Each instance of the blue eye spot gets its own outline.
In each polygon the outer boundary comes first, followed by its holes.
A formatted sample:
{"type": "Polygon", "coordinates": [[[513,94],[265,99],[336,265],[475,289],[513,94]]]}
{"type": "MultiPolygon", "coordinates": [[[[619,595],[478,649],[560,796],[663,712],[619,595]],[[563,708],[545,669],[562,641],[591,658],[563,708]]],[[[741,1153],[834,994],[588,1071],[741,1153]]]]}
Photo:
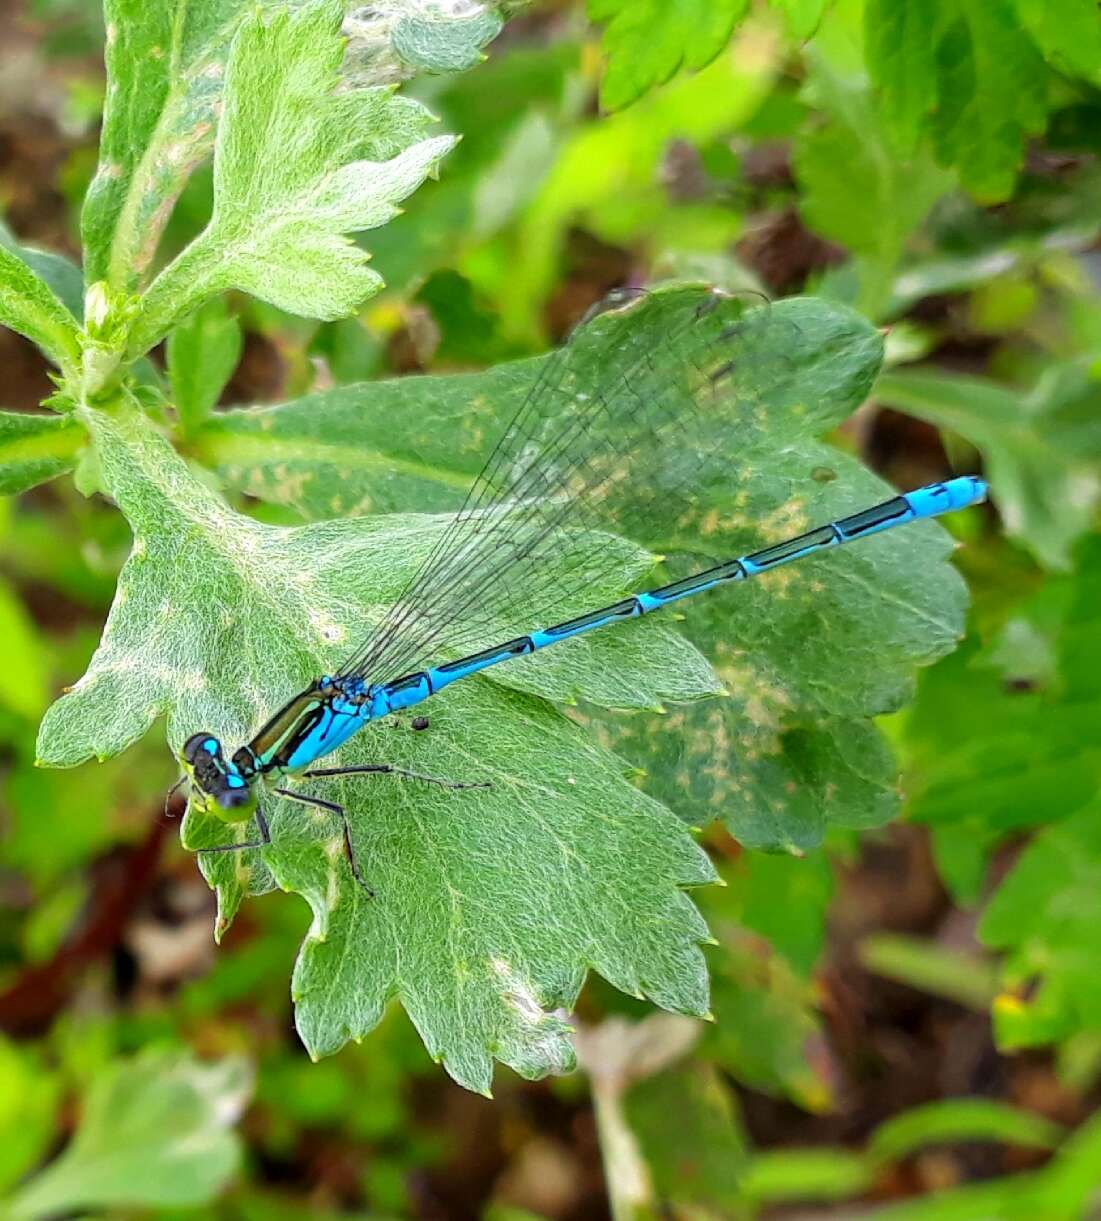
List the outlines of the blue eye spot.
{"type": "Polygon", "coordinates": [[[229,773],[226,777],[227,786],[233,788],[240,788],[245,787],[245,781],[240,777],[229,773]]]}
{"type": "Polygon", "coordinates": [[[216,753],[219,747],[217,740],[209,737],[203,744],[203,748],[209,753],[216,753]]]}

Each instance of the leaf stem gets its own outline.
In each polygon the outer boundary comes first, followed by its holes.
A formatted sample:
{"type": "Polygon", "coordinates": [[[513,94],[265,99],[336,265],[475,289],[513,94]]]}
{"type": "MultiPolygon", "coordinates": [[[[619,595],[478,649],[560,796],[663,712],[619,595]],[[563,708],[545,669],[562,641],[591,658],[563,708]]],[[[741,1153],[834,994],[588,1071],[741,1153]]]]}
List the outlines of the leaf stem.
{"type": "Polygon", "coordinates": [[[590,1076],[592,1098],[610,1208],[613,1221],[647,1221],[658,1216],[651,1177],[635,1136],[627,1123],[622,1104],[622,1081],[616,1076],[595,1073],[590,1076]]]}
{"type": "Polygon", "coordinates": [[[135,360],[148,351],[166,335],[176,321],[184,317],[210,297],[227,287],[219,277],[220,256],[209,239],[209,227],[188,245],[174,260],[159,273],[141,299],[141,308],[130,335],[126,359],[135,360]]]}

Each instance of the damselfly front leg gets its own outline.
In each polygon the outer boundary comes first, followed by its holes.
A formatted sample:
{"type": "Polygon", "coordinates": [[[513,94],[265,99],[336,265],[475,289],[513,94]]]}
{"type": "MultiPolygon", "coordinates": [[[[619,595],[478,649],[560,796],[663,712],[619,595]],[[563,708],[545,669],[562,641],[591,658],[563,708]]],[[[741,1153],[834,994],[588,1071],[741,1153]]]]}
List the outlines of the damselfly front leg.
{"type": "Polygon", "coordinates": [[[352,843],[349,825],[344,808],[337,803],[284,788],[276,788],[275,792],[291,800],[336,814],[341,819],[345,850],[353,876],[370,898],[375,898],[375,893],[366,882],[359,868],[352,843]]]}
{"type": "Polygon", "coordinates": [[[196,849],[198,855],[217,853],[234,852],[267,846],[272,843],[269,827],[261,809],[258,806],[253,814],[260,834],[260,839],[196,849]]]}
{"type": "MultiPolygon", "coordinates": [[[[302,773],[303,779],[328,778],[339,776],[372,774],[389,775],[435,784],[452,789],[488,788],[492,786],[487,782],[461,782],[435,777],[387,764],[364,764],[341,767],[313,769],[302,773]]],[[[374,891],[369,887],[361,874],[352,844],[350,829],[344,808],[336,802],[284,788],[276,788],[275,792],[291,800],[319,808],[338,815],[342,822],[346,852],[353,875],[370,897],[374,898],[374,891]]]]}

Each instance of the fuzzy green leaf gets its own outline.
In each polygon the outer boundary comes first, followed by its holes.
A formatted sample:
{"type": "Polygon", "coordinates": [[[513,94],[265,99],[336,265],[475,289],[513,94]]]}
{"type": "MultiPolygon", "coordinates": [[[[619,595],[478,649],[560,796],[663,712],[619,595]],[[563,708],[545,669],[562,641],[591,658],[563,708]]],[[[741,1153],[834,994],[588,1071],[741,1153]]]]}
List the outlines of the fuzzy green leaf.
{"type": "Polygon", "coordinates": [[[172,331],[167,344],[167,364],[173,403],[178,414],[183,435],[191,436],[210,413],[235,369],[241,354],[242,336],[236,318],[228,313],[222,298],[214,298],[172,331]]]}
{"type": "Polygon", "coordinates": [[[21,244],[4,223],[0,220],[0,245],[25,263],[46,285],[78,322],[83,317],[83,277],[80,269],[66,257],[55,252],[21,244]]]}
{"type": "Polygon", "coordinates": [[[74,468],[78,452],[85,442],[84,429],[70,417],[52,415],[0,412],[0,494],[9,495],[24,491],[74,468]]]}
{"type": "Polygon", "coordinates": [[[605,24],[602,46],[608,62],[601,88],[601,104],[608,110],[619,109],[635,101],[651,89],[670,80],[682,66],[694,72],[706,66],[723,50],[734,28],[748,8],[747,0],[589,0],[588,10],[591,20],[605,24]]]}
{"type": "Polygon", "coordinates": [[[179,318],[207,298],[230,288],[241,289],[290,312],[328,320],[347,315],[381,286],[381,278],[366,267],[368,253],[348,239],[348,233],[382,225],[398,214],[397,204],[419,186],[454,143],[452,136],[419,139],[431,117],[423,107],[384,88],[337,90],[343,51],[340,0],[316,0],[293,12],[279,12],[267,21],[258,12],[241,24],[230,51],[214,155],[214,207],[209,227],[156,279],[146,295],[131,340],[132,351],[144,352],[179,318]]]}
{"type": "Polygon", "coordinates": [[[481,49],[499,34],[504,22],[491,6],[475,5],[466,12],[427,9],[418,5],[407,6],[396,21],[392,36],[394,51],[408,66],[435,71],[460,71],[474,66],[481,57],[481,49]]]}
{"type": "Polygon", "coordinates": [[[0,241],[0,324],[28,337],[57,365],[64,370],[71,370],[79,361],[79,327],[76,319],[30,264],[23,251],[0,241]]]}
{"type": "MultiPolygon", "coordinates": [[[[88,282],[107,279],[115,289],[128,292],[138,287],[149,268],[172,207],[191,173],[212,151],[231,41],[239,25],[251,12],[271,13],[301,4],[300,0],[166,0],[151,5],[138,0],[106,0],[108,86],[98,171],[86,199],[82,221],[88,282]]],[[[460,61],[463,68],[476,62],[480,47],[500,29],[500,18],[483,8],[457,15],[400,6],[382,13],[380,6],[368,17],[356,11],[348,16],[349,70],[357,80],[384,80],[394,75],[379,64],[407,49],[413,65],[442,71],[460,61]]]]}
{"type": "Polygon", "coordinates": [[[151,263],[174,204],[190,173],[208,156],[213,144],[217,111],[220,107],[227,56],[234,32],[249,10],[274,7],[270,0],[258,4],[243,0],[105,0],[107,88],[98,170],[85,199],[82,221],[87,283],[107,280],[116,291],[127,293],[138,287],[151,263]]]}
{"type": "Polygon", "coordinates": [[[112,1065],[94,1081],[85,1103],[79,1128],[64,1152],[11,1201],[5,1214],[23,1221],[86,1209],[198,1205],[211,1200],[233,1176],[240,1159],[240,1143],[230,1128],[243,1110],[251,1088],[247,1063],[237,1057],[206,1065],[176,1052],[150,1051],[128,1062],[112,1065]]]}
{"type": "Polygon", "coordinates": [[[1090,526],[1101,492],[1101,382],[1085,362],[1065,364],[1042,376],[1028,392],[1021,392],[978,377],[946,374],[918,369],[890,371],[881,378],[876,387],[879,401],[902,409],[967,438],[984,452],[987,474],[1008,533],[1025,541],[1041,563],[1065,569],[1073,541],[1090,526]]]}
{"type": "MultiPolygon", "coordinates": [[[[548,1011],[573,1003],[589,966],[629,992],[690,1013],[707,1010],[707,981],[698,943],[707,933],[701,918],[678,887],[710,880],[709,864],[674,815],[623,781],[621,763],[542,701],[507,686],[558,695],[565,686],[591,700],[625,695],[607,688],[623,633],[598,633],[583,654],[564,642],[553,673],[531,666],[501,667],[494,677],[466,682],[433,700],[428,732],[412,733],[395,717],[365,730],[335,761],[393,761],[433,775],[493,782],[491,790],[456,792],[385,777],[380,784],[332,784],[323,792],[347,806],[356,852],[377,896],[371,900],[350,876],[338,822],[268,795],[264,801],[275,844],[262,852],[207,858],[202,867],[219,888],[222,927],[245,895],[280,886],[304,895],[315,916],[293,976],[299,1030],[313,1054],[326,1054],[373,1028],[392,995],[402,1000],[430,1049],[464,1085],[488,1090],[494,1056],[535,1077],[571,1063],[567,1026],[548,1011]]],[[[435,517],[353,519],[279,530],[236,516],[198,481],[146,421],[120,404],[114,412],[85,411],[106,485],[131,523],[136,538],[103,639],[86,675],[46,714],[38,746],[43,763],[64,766],[123,750],[166,712],[172,745],[206,726],[231,742],[244,741],[272,710],[317,674],[333,667],[401,589],[450,519],[435,517]]],[[[649,704],[662,696],[663,675],[677,675],[682,699],[688,647],[659,623],[660,632],[630,661],[649,704]]],[[[190,816],[184,830],[189,845],[211,844],[231,831],[190,816]]],[[[631,544],[619,546],[625,585],[637,582],[650,559],[631,544]]],[[[614,593],[595,581],[590,596],[604,600],[614,593]]]]}
{"type": "Polygon", "coordinates": [[[400,79],[416,71],[459,72],[472,67],[483,58],[482,48],[500,33],[504,21],[494,4],[472,2],[461,5],[426,5],[417,0],[385,0],[381,3],[352,8],[343,27],[348,38],[348,69],[353,78],[378,82],[400,79]]]}

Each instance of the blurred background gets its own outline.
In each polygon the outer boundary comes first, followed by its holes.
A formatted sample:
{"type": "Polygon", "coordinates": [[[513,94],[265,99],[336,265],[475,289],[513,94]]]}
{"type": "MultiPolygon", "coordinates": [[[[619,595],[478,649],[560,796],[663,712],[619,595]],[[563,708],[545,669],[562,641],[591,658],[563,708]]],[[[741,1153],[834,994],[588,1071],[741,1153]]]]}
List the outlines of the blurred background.
{"type": "MultiPolygon", "coordinates": [[[[592,979],[579,1006],[581,1069],[571,1077],[530,1084],[501,1069],[492,1101],[463,1091],[432,1063],[398,1009],[362,1044],[312,1065],[293,1031],[288,978],[307,918],[301,903],[276,894],[247,904],[220,948],[212,944],[213,900],[161,806],[176,773],[159,727],[124,757],[62,773],[33,769],[35,729],[46,706],[91,656],[130,540],[123,517],[64,478],[0,502],[0,1187],[14,1217],[103,1210],[117,1216],[563,1219],[817,1217],[1068,1219],[1101,1215],[1101,846],[1101,542],[1096,532],[1101,455],[1101,168],[1101,31],[1093,2],[960,4],[974,40],[969,99],[952,138],[905,140],[897,86],[909,67],[867,43],[858,1],[754,3],[714,61],[631,98],[619,78],[602,78],[601,27],[565,0],[517,10],[474,70],[416,78],[409,86],[464,141],[398,221],[365,239],[388,286],[353,319],[319,325],[234,297],[245,340],[223,403],[272,402],[331,385],[410,373],[475,368],[546,349],[611,287],[679,275],[781,295],[808,292],[850,303],[887,331],[888,364],[872,398],[833,440],[900,488],[958,470],[985,470],[995,505],[949,522],[974,604],[960,649],[921,674],[914,705],[882,721],[903,773],[903,817],[880,829],[830,832],[825,849],[801,858],[747,853],[715,823],[702,836],[728,886],[697,894],[713,930],[714,1025],[657,1013],[592,979]]],[[[0,0],[0,216],[18,239],[76,256],[79,206],[94,169],[103,93],[102,22],[91,0],[0,0]]],[[[33,411],[52,385],[33,345],[0,329],[0,406],[33,411]]],[[[172,220],[167,246],[179,246],[204,224],[211,192],[209,170],[193,178],[172,220]]],[[[602,21],[623,6],[595,0],[590,15],[602,21]]]]}

